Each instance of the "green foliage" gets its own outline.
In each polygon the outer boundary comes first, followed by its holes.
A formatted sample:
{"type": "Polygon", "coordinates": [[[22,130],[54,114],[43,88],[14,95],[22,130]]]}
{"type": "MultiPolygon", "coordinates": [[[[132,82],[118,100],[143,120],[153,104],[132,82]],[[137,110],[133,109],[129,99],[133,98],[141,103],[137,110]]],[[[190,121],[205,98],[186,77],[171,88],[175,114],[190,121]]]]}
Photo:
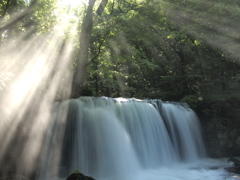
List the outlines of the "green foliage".
{"type": "Polygon", "coordinates": [[[193,95],[188,95],[184,97],[181,99],[181,102],[186,102],[192,109],[196,109],[199,105],[200,102],[201,104],[202,99],[203,101],[202,97],[200,97],[193,95]]]}
{"type": "MultiPolygon", "coordinates": [[[[123,1],[109,1],[101,16],[93,12],[93,28],[91,36],[91,45],[89,49],[89,58],[87,66],[87,74],[82,95],[103,96],[115,97],[120,96],[142,98],[157,98],[167,101],[179,101],[186,102],[204,116],[229,118],[236,119],[236,117],[224,111],[224,109],[231,110],[230,105],[234,104],[233,111],[237,114],[236,110],[239,104],[240,90],[239,41],[239,24],[240,6],[237,0],[230,1],[216,0],[207,1],[183,0],[145,1],[125,0],[123,1]]],[[[27,38],[33,34],[42,35],[51,32],[53,28],[61,17],[56,11],[56,0],[39,0],[36,6],[25,18],[10,29],[2,33],[2,44],[23,35],[27,38]]],[[[86,7],[73,9],[75,17],[79,17],[79,26],[75,36],[66,31],[63,35],[65,40],[74,39],[74,52],[70,65],[73,70],[77,71],[76,61],[79,57],[80,42],[79,36],[86,7]]],[[[11,1],[4,17],[2,16],[8,1],[2,0],[0,4],[0,15],[4,21],[8,21],[13,11],[22,11],[29,5],[24,0],[11,1]]],[[[101,1],[97,1],[94,10],[96,10],[101,1]]]]}
{"type": "MultiPolygon", "coordinates": [[[[235,87],[239,90],[239,85],[233,78],[237,72],[229,66],[233,66],[238,70],[238,65],[227,59],[231,57],[224,53],[218,53],[215,47],[210,46],[204,37],[210,35],[205,27],[203,35],[196,30],[201,24],[197,24],[192,21],[183,21],[178,19],[176,14],[174,21],[168,12],[179,9],[183,9],[181,18],[186,17],[194,11],[200,12],[210,4],[200,4],[193,1],[188,2],[180,1],[176,3],[181,6],[175,6],[176,2],[170,1],[161,2],[157,1],[136,2],[130,1],[124,1],[119,4],[108,3],[107,9],[104,17],[98,18],[98,22],[94,28],[93,37],[93,46],[92,57],[101,49],[100,55],[89,66],[89,82],[95,85],[94,95],[103,94],[111,96],[120,95],[123,89],[129,92],[124,95],[142,98],[160,98],[164,100],[173,100],[178,101],[185,100],[191,102],[191,104],[197,104],[198,98],[222,100],[234,95],[222,96],[230,88],[235,87]],[[202,36],[196,36],[192,33],[197,33],[202,36]],[[229,67],[228,71],[225,67],[229,67]]],[[[193,13],[190,18],[196,18],[200,23],[200,16],[204,17],[204,14],[193,13]]],[[[210,9],[208,13],[215,13],[215,9],[210,9]]],[[[176,10],[175,14],[180,12],[176,10]]]]}
{"type": "Polygon", "coordinates": [[[26,22],[28,26],[34,25],[34,28],[36,28],[36,31],[40,33],[45,33],[49,31],[54,27],[56,20],[56,11],[55,13],[56,5],[57,0],[38,0],[38,2],[33,11],[28,17],[27,22],[26,22]]]}

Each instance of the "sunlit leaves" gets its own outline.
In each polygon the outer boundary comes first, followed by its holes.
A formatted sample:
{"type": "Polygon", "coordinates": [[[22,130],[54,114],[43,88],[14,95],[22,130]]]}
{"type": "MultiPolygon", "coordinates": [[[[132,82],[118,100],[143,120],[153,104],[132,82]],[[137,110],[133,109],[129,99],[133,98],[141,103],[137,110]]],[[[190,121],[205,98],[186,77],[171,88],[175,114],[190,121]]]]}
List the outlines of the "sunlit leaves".
{"type": "Polygon", "coordinates": [[[168,3],[166,7],[168,16],[174,26],[184,31],[197,39],[203,40],[207,44],[218,51],[221,51],[225,53],[234,58],[239,58],[237,52],[239,48],[238,41],[239,37],[238,33],[240,28],[239,23],[236,23],[239,16],[240,12],[239,2],[235,0],[231,1],[218,0],[204,1],[181,0],[177,3],[171,0],[164,0],[168,3]]]}
{"type": "Polygon", "coordinates": [[[32,22],[34,23],[36,28],[37,28],[39,32],[46,32],[51,29],[54,25],[54,23],[56,20],[55,10],[56,6],[56,0],[38,0],[38,2],[35,8],[34,7],[34,12],[30,15],[29,19],[36,22],[32,22]]]}
{"type": "MultiPolygon", "coordinates": [[[[236,23],[239,16],[239,6],[236,0],[228,3],[222,0],[203,1],[187,0],[143,1],[131,0],[117,1],[109,0],[101,16],[96,15],[96,11],[102,0],[97,0],[93,10],[93,28],[91,36],[91,45],[88,52],[90,53],[87,65],[88,70],[88,74],[85,85],[95,95],[99,95],[120,96],[123,89],[126,96],[132,96],[158,98],[169,100],[178,100],[185,99],[190,101],[198,97],[205,99],[213,92],[218,91],[225,91],[224,88],[233,91],[234,87],[238,87],[237,74],[238,74],[236,65],[239,47],[238,23],[236,23]],[[230,67],[227,71],[224,67],[230,67]]],[[[79,37],[83,19],[87,5],[82,7],[82,9],[74,8],[70,10],[72,14],[65,27],[59,26],[57,30],[56,22],[67,16],[68,9],[67,8],[56,11],[56,4],[55,0],[39,0],[39,2],[32,12],[25,18],[23,22],[19,23],[17,29],[23,34],[33,29],[33,33],[42,34],[51,32],[53,28],[59,32],[62,28],[62,36],[64,40],[74,39],[72,47],[75,49],[70,65],[72,70],[76,72],[78,53],[80,48],[79,37]],[[78,29],[74,28],[74,34],[70,29],[75,26],[78,21],[78,29]]],[[[7,41],[10,32],[3,32],[3,36],[7,41]]],[[[16,29],[11,34],[17,37],[16,29]]]]}

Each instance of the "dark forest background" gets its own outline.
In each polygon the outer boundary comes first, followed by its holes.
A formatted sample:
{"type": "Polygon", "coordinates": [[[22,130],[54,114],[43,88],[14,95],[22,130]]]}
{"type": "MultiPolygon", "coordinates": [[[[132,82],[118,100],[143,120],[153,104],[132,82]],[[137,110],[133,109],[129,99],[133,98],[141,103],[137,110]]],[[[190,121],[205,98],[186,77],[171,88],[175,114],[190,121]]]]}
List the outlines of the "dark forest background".
{"type": "MultiPolygon", "coordinates": [[[[61,47],[55,52],[59,57],[59,62],[66,51],[65,45],[74,38],[74,52],[69,59],[69,64],[65,68],[74,73],[71,86],[67,86],[64,82],[68,80],[64,73],[60,74],[61,78],[55,98],[57,101],[84,96],[132,97],[142,99],[161,99],[165,101],[175,101],[188,103],[190,107],[196,111],[202,123],[204,135],[211,156],[224,156],[239,155],[240,141],[240,110],[240,47],[240,4],[238,0],[212,0],[208,1],[184,0],[104,0],[99,1],[91,0],[81,7],[66,7],[56,13],[57,1],[53,0],[35,0],[31,1],[19,0],[0,0],[0,47],[1,51],[0,66],[12,63],[12,68],[5,72],[5,68],[0,69],[0,96],[9,91],[14,80],[18,78],[20,71],[28,62],[13,55],[9,58],[5,52],[10,53],[9,47],[22,49],[32,37],[40,37],[46,45],[52,42],[45,37],[54,32],[54,29],[64,13],[72,13],[75,20],[70,20],[70,25],[65,26],[62,35],[61,47]],[[76,33],[71,34],[69,29],[76,20],[78,24],[76,33]],[[65,94],[70,88],[71,93],[67,98],[65,94]]],[[[53,82],[50,78],[42,82],[37,91],[38,96],[44,96],[53,82]]],[[[61,70],[57,65],[52,72],[56,74],[61,70]]],[[[29,53],[33,53],[30,48],[29,53]]],[[[51,65],[51,57],[49,61],[51,65]]]]}

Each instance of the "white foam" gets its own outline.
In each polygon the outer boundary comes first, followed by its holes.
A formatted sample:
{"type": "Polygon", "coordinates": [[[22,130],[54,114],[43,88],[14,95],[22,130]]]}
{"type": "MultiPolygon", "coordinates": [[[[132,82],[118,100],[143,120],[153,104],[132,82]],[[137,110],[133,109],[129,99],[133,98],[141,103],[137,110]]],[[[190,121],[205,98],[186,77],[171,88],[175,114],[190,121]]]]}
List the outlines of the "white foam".
{"type": "MultiPolygon", "coordinates": [[[[240,176],[235,174],[229,173],[223,168],[227,167],[231,167],[231,163],[227,162],[227,159],[204,159],[191,163],[177,163],[175,164],[171,167],[162,167],[157,169],[153,169],[143,170],[139,172],[136,174],[129,174],[129,175],[126,180],[233,180],[240,179],[240,176]]],[[[110,179],[113,180],[120,180],[121,178],[117,178],[115,179],[110,179]]],[[[102,179],[100,180],[104,180],[106,179],[102,179]]]]}

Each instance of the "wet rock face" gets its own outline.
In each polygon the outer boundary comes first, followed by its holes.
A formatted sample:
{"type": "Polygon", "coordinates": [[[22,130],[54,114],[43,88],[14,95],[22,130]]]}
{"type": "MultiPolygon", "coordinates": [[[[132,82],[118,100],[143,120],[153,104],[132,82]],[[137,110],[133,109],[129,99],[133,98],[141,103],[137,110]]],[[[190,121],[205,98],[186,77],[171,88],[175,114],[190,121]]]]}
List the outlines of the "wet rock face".
{"type": "Polygon", "coordinates": [[[240,155],[240,129],[231,127],[225,127],[220,124],[220,122],[218,123],[214,123],[210,122],[206,124],[203,124],[204,138],[206,146],[206,148],[210,157],[233,157],[231,156],[239,157],[240,155]]]}
{"type": "Polygon", "coordinates": [[[219,101],[215,99],[210,100],[210,99],[203,101],[201,105],[197,107],[196,111],[202,124],[203,132],[204,139],[206,144],[206,148],[210,157],[240,157],[240,119],[239,121],[240,113],[240,100],[236,95],[236,98],[230,99],[226,99],[222,101],[219,101]]]}
{"type": "Polygon", "coordinates": [[[73,173],[70,175],[69,176],[66,180],[94,180],[92,177],[86,176],[81,173],[73,173]]]}
{"type": "Polygon", "coordinates": [[[237,147],[240,147],[240,136],[237,136],[236,139],[236,143],[237,147]]]}

